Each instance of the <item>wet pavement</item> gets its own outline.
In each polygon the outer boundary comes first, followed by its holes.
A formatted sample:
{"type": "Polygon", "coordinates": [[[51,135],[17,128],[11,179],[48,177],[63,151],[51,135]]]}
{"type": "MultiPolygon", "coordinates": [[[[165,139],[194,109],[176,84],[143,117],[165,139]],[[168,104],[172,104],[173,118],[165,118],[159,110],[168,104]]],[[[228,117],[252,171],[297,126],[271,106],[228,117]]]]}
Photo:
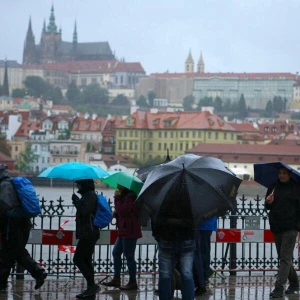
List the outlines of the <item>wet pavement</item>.
{"type": "MultiPolygon", "coordinates": [[[[269,295],[273,288],[275,280],[274,274],[267,275],[263,276],[252,273],[251,276],[247,275],[226,276],[222,277],[218,274],[214,277],[210,278],[210,283],[206,294],[196,297],[195,299],[211,300],[212,299],[270,299],[269,295]]],[[[61,277],[58,279],[55,277],[48,277],[45,283],[38,292],[34,290],[35,281],[28,277],[24,280],[19,280],[13,279],[9,282],[9,286],[6,293],[0,293],[0,300],[27,300],[31,299],[38,300],[53,300],[76,299],[76,295],[85,289],[85,282],[82,278],[78,277],[76,279],[61,277]]],[[[109,288],[101,285],[101,291],[94,297],[84,299],[95,300],[101,299],[106,300],[153,299],[159,300],[155,292],[157,285],[157,278],[150,275],[142,275],[138,280],[139,289],[136,291],[120,291],[119,289],[109,288]]],[[[286,295],[280,299],[300,299],[300,295],[286,295]]],[[[181,299],[181,293],[176,290],[174,299],[181,299]]],[[[105,277],[96,277],[96,282],[101,282],[105,277]]],[[[125,277],[121,279],[123,284],[127,282],[129,278],[125,277]]]]}

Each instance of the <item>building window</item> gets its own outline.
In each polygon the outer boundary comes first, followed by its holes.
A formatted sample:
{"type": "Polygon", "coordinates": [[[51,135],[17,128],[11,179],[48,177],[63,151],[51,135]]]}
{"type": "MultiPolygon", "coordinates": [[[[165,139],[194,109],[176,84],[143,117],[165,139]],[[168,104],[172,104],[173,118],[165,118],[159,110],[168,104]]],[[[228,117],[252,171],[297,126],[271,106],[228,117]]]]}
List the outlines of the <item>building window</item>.
{"type": "Polygon", "coordinates": [[[168,133],[166,132],[164,132],[164,137],[167,138],[168,137],[168,133]]]}
{"type": "Polygon", "coordinates": [[[161,150],[161,143],[158,143],[158,150],[161,150]]]}
{"type": "Polygon", "coordinates": [[[211,132],[208,132],[208,137],[210,140],[211,136],[211,132]]]}
{"type": "Polygon", "coordinates": [[[218,139],[218,132],[215,132],[215,139],[218,139]]]}
{"type": "Polygon", "coordinates": [[[152,149],[153,147],[152,143],[149,143],[149,150],[154,150],[152,149]]]}
{"type": "Polygon", "coordinates": [[[224,140],[228,139],[227,138],[227,133],[224,133],[224,140]]]}

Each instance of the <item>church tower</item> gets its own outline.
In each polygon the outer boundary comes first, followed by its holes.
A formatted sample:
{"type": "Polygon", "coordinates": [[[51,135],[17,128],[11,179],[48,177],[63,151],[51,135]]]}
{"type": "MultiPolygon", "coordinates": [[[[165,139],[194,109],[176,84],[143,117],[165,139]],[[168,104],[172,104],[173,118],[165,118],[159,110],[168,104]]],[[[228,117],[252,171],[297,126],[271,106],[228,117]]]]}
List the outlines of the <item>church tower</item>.
{"type": "Polygon", "coordinates": [[[71,59],[74,60],[76,60],[77,48],[78,41],[77,28],[77,22],[75,21],[73,36],[72,47],[72,52],[71,50],[72,54],[70,55],[72,55],[71,59]]]}
{"type": "Polygon", "coordinates": [[[191,50],[189,50],[189,53],[187,58],[185,62],[185,73],[193,73],[194,71],[194,62],[191,52],[191,50]]]}
{"type": "Polygon", "coordinates": [[[202,54],[202,52],[201,52],[199,60],[197,66],[197,72],[200,73],[204,73],[205,71],[205,66],[202,54]]]}
{"type": "Polygon", "coordinates": [[[27,33],[24,45],[23,54],[23,64],[34,64],[38,62],[37,59],[36,47],[35,42],[35,38],[33,34],[31,21],[31,17],[30,16],[29,23],[27,33]]]}
{"type": "Polygon", "coordinates": [[[59,55],[58,49],[60,44],[61,44],[61,30],[58,30],[55,21],[54,8],[52,4],[50,17],[49,19],[49,23],[47,28],[45,22],[43,29],[41,37],[40,48],[40,63],[48,63],[60,60],[59,55]]]}

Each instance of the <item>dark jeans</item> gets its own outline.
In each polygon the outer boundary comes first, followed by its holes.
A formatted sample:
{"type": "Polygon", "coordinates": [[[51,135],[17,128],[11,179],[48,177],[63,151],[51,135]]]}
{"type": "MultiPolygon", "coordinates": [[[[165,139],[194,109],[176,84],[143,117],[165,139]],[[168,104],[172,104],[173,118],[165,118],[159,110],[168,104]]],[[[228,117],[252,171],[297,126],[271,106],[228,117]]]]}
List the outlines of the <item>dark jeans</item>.
{"type": "Polygon", "coordinates": [[[297,235],[297,230],[292,230],[277,234],[274,234],[275,242],[279,260],[279,268],[276,281],[274,286],[282,290],[288,279],[290,284],[294,287],[299,287],[299,282],[297,274],[294,268],[292,263],[293,257],[293,253],[295,246],[297,235]]]}
{"type": "Polygon", "coordinates": [[[35,271],[42,269],[38,266],[37,262],[32,259],[29,253],[25,247],[28,241],[29,236],[30,232],[30,222],[23,224],[21,224],[19,228],[14,227],[4,234],[2,240],[0,244],[0,286],[5,286],[9,277],[11,269],[17,261],[21,265],[31,274],[33,278],[36,278],[35,271]]]}
{"type": "Polygon", "coordinates": [[[196,231],[195,236],[196,247],[195,252],[194,260],[193,265],[193,271],[195,287],[205,287],[205,281],[204,276],[203,263],[200,250],[200,236],[199,231],[196,231]]]}
{"type": "Polygon", "coordinates": [[[158,244],[159,250],[158,258],[159,260],[159,300],[169,300],[173,298],[172,287],[172,276],[175,266],[178,261],[179,267],[179,271],[181,276],[182,290],[182,300],[190,300],[194,299],[194,293],[193,264],[195,248],[195,240],[173,241],[159,240],[158,244]]]}
{"type": "Polygon", "coordinates": [[[115,243],[112,254],[113,254],[114,266],[114,274],[116,277],[120,277],[121,273],[122,263],[121,255],[124,253],[127,263],[128,270],[130,278],[132,281],[136,280],[136,270],[135,251],[136,247],[137,239],[123,239],[119,237],[118,238],[115,243]]]}
{"type": "Polygon", "coordinates": [[[93,239],[79,239],[77,244],[76,249],[73,260],[74,263],[78,268],[86,280],[88,286],[91,286],[95,284],[94,277],[94,268],[92,262],[92,258],[94,253],[95,245],[98,239],[99,238],[95,238],[93,239]]]}
{"type": "Polygon", "coordinates": [[[203,271],[205,283],[209,278],[210,273],[210,269],[211,255],[210,257],[211,249],[211,239],[212,231],[208,230],[199,230],[200,251],[202,261],[203,265],[203,271]]]}

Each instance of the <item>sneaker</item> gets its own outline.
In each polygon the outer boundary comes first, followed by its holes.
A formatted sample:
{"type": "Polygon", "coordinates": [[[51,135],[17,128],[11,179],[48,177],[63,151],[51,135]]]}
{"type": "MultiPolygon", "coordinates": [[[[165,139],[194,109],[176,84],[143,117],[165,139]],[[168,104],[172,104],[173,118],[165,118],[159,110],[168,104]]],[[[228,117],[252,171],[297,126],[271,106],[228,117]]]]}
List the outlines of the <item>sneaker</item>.
{"type": "Polygon", "coordinates": [[[270,297],[273,298],[280,298],[284,296],[284,292],[283,289],[277,288],[277,287],[270,293],[270,297]]]}
{"type": "Polygon", "coordinates": [[[94,296],[96,294],[101,290],[100,286],[96,284],[94,284],[94,285],[87,288],[83,293],[76,295],[76,298],[81,299],[83,299],[94,296]]]}
{"type": "Polygon", "coordinates": [[[35,277],[36,281],[35,290],[39,289],[44,284],[45,280],[46,279],[48,274],[44,271],[46,270],[41,269],[37,271],[36,272],[35,277]]]}
{"type": "Polygon", "coordinates": [[[205,287],[197,287],[195,291],[195,296],[197,296],[205,294],[207,291],[205,287]]]}
{"type": "Polygon", "coordinates": [[[125,290],[136,290],[138,289],[137,282],[135,280],[131,281],[133,280],[129,280],[129,281],[126,285],[118,287],[120,288],[118,289],[125,290]]]}
{"type": "Polygon", "coordinates": [[[285,293],[288,294],[294,294],[299,292],[299,286],[291,286],[291,285],[286,289],[285,293]]]}

